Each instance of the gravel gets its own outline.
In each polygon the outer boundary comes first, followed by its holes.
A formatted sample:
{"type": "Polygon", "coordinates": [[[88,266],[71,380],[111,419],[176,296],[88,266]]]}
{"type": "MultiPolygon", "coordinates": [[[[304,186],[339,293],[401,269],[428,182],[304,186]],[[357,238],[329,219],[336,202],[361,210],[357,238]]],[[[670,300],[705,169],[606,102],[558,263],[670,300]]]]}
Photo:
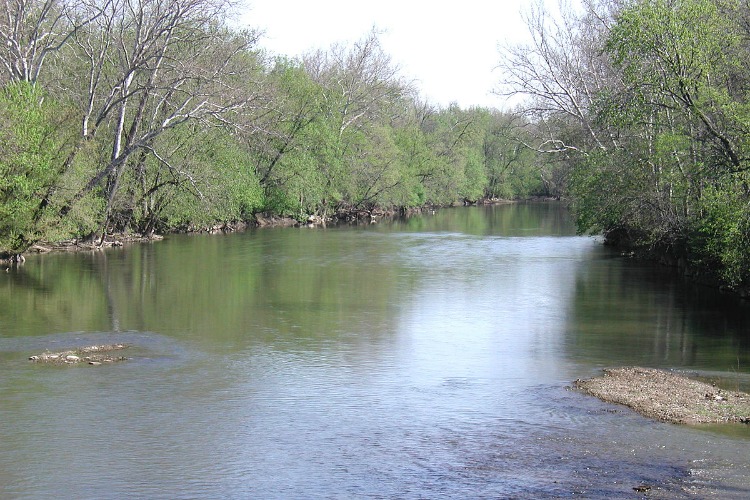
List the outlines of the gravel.
{"type": "Polygon", "coordinates": [[[575,387],[606,402],[625,405],[645,416],[662,421],[683,424],[722,423],[741,423],[750,424],[750,393],[723,390],[710,384],[668,371],[641,367],[605,368],[603,375],[587,380],[576,380],[575,387]]]}
{"type": "Polygon", "coordinates": [[[112,355],[112,352],[127,349],[129,346],[125,344],[108,344],[83,347],[65,351],[55,352],[46,352],[29,357],[30,362],[59,365],[86,363],[92,365],[99,365],[103,363],[108,363],[128,360],[123,356],[112,355]]]}

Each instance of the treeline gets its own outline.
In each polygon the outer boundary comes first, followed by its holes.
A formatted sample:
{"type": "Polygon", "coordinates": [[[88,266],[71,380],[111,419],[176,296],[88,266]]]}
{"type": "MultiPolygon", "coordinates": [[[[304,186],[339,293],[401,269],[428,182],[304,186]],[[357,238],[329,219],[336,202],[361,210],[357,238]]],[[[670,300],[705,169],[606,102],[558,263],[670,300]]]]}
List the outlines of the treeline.
{"type": "Polygon", "coordinates": [[[610,241],[648,252],[685,267],[689,272],[717,277],[731,287],[747,287],[750,273],[750,3],[744,0],[585,0],[579,8],[561,6],[561,12],[550,13],[540,6],[532,10],[527,19],[533,41],[507,50],[502,66],[508,91],[530,97],[524,111],[544,134],[537,137],[537,147],[556,157],[568,177],[568,188],[574,204],[580,230],[603,232],[610,241]]]}
{"type": "Polygon", "coordinates": [[[537,162],[533,151],[521,145],[535,125],[514,115],[485,109],[439,108],[423,102],[382,50],[375,32],[349,47],[337,46],[292,60],[266,58],[257,33],[229,28],[230,4],[227,0],[20,0],[0,5],[0,255],[21,253],[37,242],[83,238],[100,239],[117,231],[145,234],[251,220],[261,213],[305,219],[312,215],[329,216],[341,211],[366,211],[538,194],[559,195],[555,166],[537,162]]]}

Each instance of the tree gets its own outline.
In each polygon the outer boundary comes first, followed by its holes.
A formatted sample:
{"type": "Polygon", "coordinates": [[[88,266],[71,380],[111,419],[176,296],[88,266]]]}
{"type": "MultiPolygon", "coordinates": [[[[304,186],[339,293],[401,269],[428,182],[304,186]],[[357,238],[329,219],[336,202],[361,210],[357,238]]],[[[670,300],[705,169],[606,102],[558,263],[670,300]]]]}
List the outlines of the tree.
{"type": "Polygon", "coordinates": [[[510,199],[531,194],[542,194],[548,196],[559,196],[564,188],[564,180],[557,178],[553,162],[547,160],[528,146],[532,141],[531,133],[533,126],[524,116],[514,113],[492,112],[489,117],[484,139],[483,150],[487,176],[486,197],[510,199]]]}
{"type": "Polygon", "coordinates": [[[384,54],[375,29],[364,38],[348,49],[340,45],[335,45],[327,52],[319,50],[304,57],[304,65],[313,80],[322,86],[328,113],[334,118],[340,137],[351,127],[361,127],[378,120],[385,109],[408,92],[408,85],[398,77],[399,68],[392,64],[390,56],[384,54]]]}
{"type": "Polygon", "coordinates": [[[536,143],[525,142],[531,148],[561,158],[571,171],[569,186],[580,231],[602,231],[609,241],[654,253],[668,261],[689,261],[701,271],[717,273],[725,283],[736,287],[750,280],[750,260],[745,249],[750,238],[750,191],[749,176],[750,114],[747,40],[750,12],[747,3],[728,0],[642,0],[602,2],[590,0],[579,14],[564,9],[560,23],[553,22],[540,7],[531,12],[529,24],[534,40],[531,46],[512,48],[504,61],[511,93],[521,93],[530,97],[523,110],[536,132],[536,143]]]}
{"type": "Polygon", "coordinates": [[[338,169],[331,169],[321,164],[326,182],[325,190],[337,199],[324,201],[323,211],[329,201],[342,205],[360,205],[374,193],[383,194],[383,189],[388,190],[401,186],[397,176],[392,170],[399,168],[395,158],[384,158],[384,150],[378,150],[380,145],[386,145],[388,150],[396,154],[389,137],[383,136],[383,125],[391,125],[398,117],[401,101],[410,91],[409,85],[398,77],[398,68],[391,63],[390,57],[382,51],[376,32],[372,31],[350,49],[335,44],[328,52],[319,51],[307,55],[303,61],[306,71],[322,90],[322,114],[335,135],[335,144],[330,145],[339,159],[331,163],[338,169]],[[387,178],[394,179],[391,186],[375,185],[387,178]],[[377,151],[378,159],[367,156],[377,151]],[[372,168],[380,173],[372,173],[372,168]]]}
{"type": "Polygon", "coordinates": [[[60,51],[76,32],[84,27],[98,17],[100,13],[98,8],[86,8],[92,6],[69,0],[2,0],[0,7],[0,65],[7,81],[14,82],[22,81],[34,84],[39,78],[48,56],[60,51]]]}
{"type": "MultiPolygon", "coordinates": [[[[60,210],[62,217],[88,192],[101,186],[106,200],[105,220],[102,229],[104,233],[114,213],[114,204],[123,172],[129,168],[140,169],[144,164],[142,154],[151,155],[173,172],[182,170],[168,163],[168,156],[156,150],[158,137],[192,121],[208,126],[226,124],[230,116],[250,106],[257,96],[251,84],[253,72],[252,58],[244,57],[257,41],[254,33],[233,33],[216,21],[223,19],[229,4],[223,0],[108,0],[102,13],[87,31],[79,30],[73,40],[72,53],[81,63],[80,69],[88,78],[75,80],[84,85],[79,90],[82,128],[79,145],[96,138],[110,144],[109,158],[91,174],[88,180],[60,210]]],[[[69,168],[79,151],[77,147],[65,165],[69,168]]]]}
{"type": "Polygon", "coordinates": [[[254,159],[254,169],[265,196],[264,210],[282,215],[290,215],[302,219],[314,212],[325,197],[318,165],[329,164],[333,161],[330,149],[334,134],[327,131],[328,125],[323,114],[323,89],[307,73],[300,62],[281,58],[276,60],[268,76],[269,106],[267,111],[258,117],[245,115],[249,120],[239,136],[254,159]]]}
{"type": "Polygon", "coordinates": [[[629,83],[636,105],[651,112],[657,105],[681,114],[686,121],[695,125],[691,130],[706,134],[716,155],[714,165],[730,171],[745,169],[741,138],[750,132],[744,122],[749,110],[734,98],[742,93],[742,81],[731,67],[737,62],[729,59],[737,56],[741,41],[739,27],[726,12],[721,12],[716,2],[709,0],[684,0],[678,1],[652,0],[638,3],[622,12],[607,42],[606,49],[612,56],[615,65],[622,68],[625,82],[629,83]]]}
{"type": "Polygon", "coordinates": [[[249,220],[263,207],[264,199],[260,184],[253,168],[253,158],[235,137],[218,128],[201,128],[194,124],[186,124],[169,134],[165,134],[158,139],[157,149],[169,155],[165,158],[157,158],[153,155],[145,155],[146,164],[141,171],[137,169],[130,170],[130,177],[123,182],[127,188],[123,193],[123,215],[132,217],[131,225],[142,234],[150,234],[155,231],[167,231],[174,228],[195,229],[210,227],[218,224],[249,220]]]}
{"type": "Polygon", "coordinates": [[[19,81],[4,88],[0,93],[0,255],[21,253],[42,235],[41,230],[34,222],[39,199],[56,180],[56,163],[59,159],[61,137],[56,131],[49,105],[44,103],[43,93],[27,82],[19,81]]]}
{"type": "Polygon", "coordinates": [[[585,152],[594,148],[605,149],[616,147],[616,136],[594,123],[591,110],[602,90],[615,88],[617,81],[607,57],[602,52],[603,36],[608,30],[613,13],[610,9],[596,2],[586,2],[584,12],[578,13],[569,4],[561,3],[558,16],[552,15],[543,1],[539,1],[528,12],[526,22],[531,38],[531,43],[505,47],[498,66],[504,74],[499,95],[520,96],[525,99],[521,107],[525,115],[538,122],[553,120],[569,120],[586,133],[576,143],[570,143],[554,134],[554,128],[547,129],[551,134],[540,137],[539,143],[535,147],[538,151],[555,153],[569,150],[585,152]]]}

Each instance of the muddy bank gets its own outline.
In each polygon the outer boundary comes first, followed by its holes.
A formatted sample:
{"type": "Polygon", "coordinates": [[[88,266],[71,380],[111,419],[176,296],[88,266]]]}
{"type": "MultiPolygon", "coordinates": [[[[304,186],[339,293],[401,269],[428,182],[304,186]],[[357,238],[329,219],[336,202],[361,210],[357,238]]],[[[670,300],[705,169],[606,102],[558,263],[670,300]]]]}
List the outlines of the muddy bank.
{"type": "Polygon", "coordinates": [[[37,363],[60,365],[80,364],[99,365],[105,363],[110,363],[128,360],[127,357],[119,355],[119,351],[126,350],[129,346],[126,344],[109,344],[105,345],[97,345],[77,348],[69,350],[56,352],[46,352],[36,355],[29,356],[29,361],[37,363]],[[113,352],[118,352],[118,354],[113,354],[113,352]]]}
{"type": "Polygon", "coordinates": [[[103,239],[99,238],[73,239],[55,243],[39,243],[31,246],[26,253],[72,252],[85,251],[96,251],[106,248],[117,247],[121,247],[127,244],[152,242],[162,240],[163,237],[155,234],[151,235],[145,235],[126,233],[109,234],[103,239]]]}
{"type": "Polygon", "coordinates": [[[603,375],[589,380],[576,380],[575,387],[606,402],[625,405],[645,416],[662,421],[683,424],[722,423],[750,423],[750,394],[742,392],[724,390],[710,384],[668,371],[637,367],[624,367],[620,368],[605,369],[603,375]]]}

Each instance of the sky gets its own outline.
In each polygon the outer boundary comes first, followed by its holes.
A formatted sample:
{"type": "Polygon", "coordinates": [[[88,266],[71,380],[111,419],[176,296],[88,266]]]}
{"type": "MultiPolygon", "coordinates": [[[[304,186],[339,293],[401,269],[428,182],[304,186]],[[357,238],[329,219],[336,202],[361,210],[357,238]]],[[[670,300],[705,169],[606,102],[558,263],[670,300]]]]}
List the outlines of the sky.
{"type": "Polygon", "coordinates": [[[384,51],[399,68],[403,77],[413,79],[423,99],[444,107],[454,102],[465,108],[476,106],[506,108],[506,100],[490,92],[498,86],[500,75],[494,69],[500,60],[498,45],[525,40],[527,31],[521,16],[533,2],[528,0],[465,0],[453,1],[425,0],[245,0],[239,20],[241,25],[265,31],[259,45],[274,55],[298,56],[315,49],[326,49],[336,42],[350,45],[368,35],[373,28],[380,32],[379,39],[384,51]]]}

